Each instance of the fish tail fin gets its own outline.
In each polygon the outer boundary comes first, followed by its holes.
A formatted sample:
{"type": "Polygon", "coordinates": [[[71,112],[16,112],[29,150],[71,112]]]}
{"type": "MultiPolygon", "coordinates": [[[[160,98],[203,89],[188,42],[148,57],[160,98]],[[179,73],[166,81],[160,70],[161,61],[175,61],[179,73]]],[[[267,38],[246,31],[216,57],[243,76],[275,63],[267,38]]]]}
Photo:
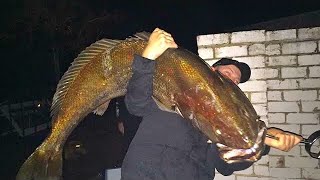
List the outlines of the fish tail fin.
{"type": "Polygon", "coordinates": [[[48,152],[45,149],[44,143],[36,149],[28,158],[23,164],[19,170],[16,176],[16,180],[60,180],[62,176],[62,150],[48,152]]]}

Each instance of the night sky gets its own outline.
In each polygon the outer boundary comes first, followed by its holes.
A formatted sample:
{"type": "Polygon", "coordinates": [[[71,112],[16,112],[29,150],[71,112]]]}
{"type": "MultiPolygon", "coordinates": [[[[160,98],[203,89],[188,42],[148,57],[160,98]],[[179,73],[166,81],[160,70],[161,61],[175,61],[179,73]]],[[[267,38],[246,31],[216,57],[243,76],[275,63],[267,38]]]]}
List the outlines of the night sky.
{"type": "Polygon", "coordinates": [[[132,0],[128,1],[114,0],[79,0],[75,1],[69,0],[35,0],[31,1],[25,0],[3,0],[0,5],[1,13],[0,43],[2,58],[0,91],[1,95],[0,102],[6,101],[39,98],[44,96],[51,97],[57,83],[52,61],[54,54],[58,55],[61,74],[66,71],[72,61],[83,49],[100,38],[122,39],[141,31],[152,31],[156,26],[164,29],[172,34],[178,45],[197,54],[196,35],[227,32],[234,28],[279,18],[313,11],[320,10],[320,0],[285,0],[247,1],[183,0],[164,0],[160,1],[144,0],[132,0]]]}

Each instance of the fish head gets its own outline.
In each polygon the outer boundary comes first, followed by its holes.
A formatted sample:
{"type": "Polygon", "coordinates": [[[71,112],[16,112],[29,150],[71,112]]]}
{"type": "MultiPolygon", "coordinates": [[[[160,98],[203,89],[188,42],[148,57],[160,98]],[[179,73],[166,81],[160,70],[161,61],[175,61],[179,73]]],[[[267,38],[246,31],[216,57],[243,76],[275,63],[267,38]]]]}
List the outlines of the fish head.
{"type": "MultiPolygon", "coordinates": [[[[170,76],[169,80],[174,86],[172,95],[178,113],[184,117],[191,120],[192,124],[207,136],[211,141],[217,145],[220,155],[226,162],[249,161],[255,161],[259,159],[262,150],[264,146],[264,140],[266,132],[266,126],[264,122],[260,120],[252,104],[242,90],[233,82],[218,71],[213,71],[209,65],[196,55],[186,52],[181,51],[179,52],[173,52],[167,57],[167,61],[171,58],[177,60],[170,66],[176,69],[170,70],[176,74],[170,76]]],[[[162,71],[170,71],[168,64],[162,71]]]]}
{"type": "MultiPolygon", "coordinates": [[[[240,88],[233,82],[218,71],[213,71],[207,75],[208,79],[206,87],[202,88],[204,90],[198,98],[200,101],[199,107],[193,112],[196,112],[194,116],[193,124],[202,124],[206,127],[201,127],[212,141],[216,143],[221,156],[226,162],[230,163],[242,161],[256,161],[260,158],[264,145],[264,140],[266,132],[266,126],[264,122],[260,120],[252,104],[240,88]],[[199,123],[200,120],[203,123],[199,123]]],[[[199,89],[194,91],[193,93],[199,93],[199,89]]],[[[198,99],[195,96],[194,99],[198,99]]]]}

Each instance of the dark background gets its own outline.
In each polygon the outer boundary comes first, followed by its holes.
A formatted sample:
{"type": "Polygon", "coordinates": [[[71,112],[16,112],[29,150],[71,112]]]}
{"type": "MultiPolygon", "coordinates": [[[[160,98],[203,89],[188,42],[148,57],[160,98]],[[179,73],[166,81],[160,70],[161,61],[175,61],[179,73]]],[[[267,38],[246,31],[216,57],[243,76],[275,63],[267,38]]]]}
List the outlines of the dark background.
{"type": "Polygon", "coordinates": [[[141,31],[151,31],[156,27],[162,28],[171,33],[179,45],[197,54],[196,35],[227,32],[233,29],[256,23],[312,11],[319,10],[320,0],[310,0],[304,1],[300,0],[236,1],[192,0],[163,0],[159,1],[143,0],[46,0],[2,0],[0,6],[0,32],[1,71],[0,102],[22,99],[33,99],[45,96],[51,97],[55,89],[57,82],[62,74],[66,71],[72,61],[83,49],[101,38],[122,39],[141,31]],[[60,67],[55,69],[55,63],[60,67]]]}
{"type": "MultiPolygon", "coordinates": [[[[233,1],[223,0],[218,1],[212,0],[164,0],[160,1],[142,0],[11,0],[0,0],[0,44],[1,62],[0,105],[18,103],[26,101],[42,99],[51,100],[58,81],[73,60],[85,47],[102,38],[123,39],[141,31],[147,31],[151,32],[154,28],[159,27],[171,33],[179,45],[197,54],[196,35],[230,32],[234,30],[243,30],[250,25],[289,16],[320,10],[320,0],[279,0],[257,1],[237,0],[233,1]]],[[[69,179],[88,179],[98,174],[103,169],[119,165],[120,154],[119,149],[121,145],[117,144],[121,138],[116,130],[114,110],[110,109],[111,114],[100,117],[89,115],[78,127],[69,138],[68,142],[79,141],[91,152],[82,157],[80,150],[79,157],[64,163],[72,163],[78,166],[66,164],[69,179]]],[[[14,131],[0,138],[1,148],[1,164],[0,179],[14,179],[15,174],[23,161],[42,141],[47,135],[48,129],[25,137],[19,137],[14,131]]],[[[12,128],[10,123],[5,119],[1,119],[0,129],[12,128]]],[[[295,24],[286,26],[295,28],[295,24]]],[[[48,111],[45,115],[49,121],[48,111]]]]}

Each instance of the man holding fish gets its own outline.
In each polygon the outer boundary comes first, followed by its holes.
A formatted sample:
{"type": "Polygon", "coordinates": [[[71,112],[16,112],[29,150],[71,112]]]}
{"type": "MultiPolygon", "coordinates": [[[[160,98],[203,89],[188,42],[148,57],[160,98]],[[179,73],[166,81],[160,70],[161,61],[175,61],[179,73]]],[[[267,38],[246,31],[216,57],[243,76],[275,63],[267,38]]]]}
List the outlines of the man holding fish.
{"type": "MultiPolygon", "coordinates": [[[[221,159],[219,147],[224,147],[224,145],[217,146],[217,144],[212,143],[208,143],[208,137],[195,127],[206,129],[201,122],[185,120],[187,114],[179,113],[179,109],[174,109],[175,113],[170,112],[170,110],[161,108],[161,104],[152,96],[154,88],[153,81],[157,58],[161,55],[169,48],[178,48],[172,36],[168,33],[158,28],[156,28],[152,33],[146,46],[141,56],[135,55],[132,67],[133,73],[128,85],[125,100],[129,112],[134,115],[143,117],[141,124],[130,146],[122,166],[122,180],[159,179],[182,179],[186,180],[197,179],[213,179],[214,175],[215,169],[224,175],[230,175],[235,171],[243,170],[251,166],[254,161],[258,160],[261,156],[268,153],[269,146],[284,151],[288,151],[300,142],[303,137],[280,130],[276,128],[268,128],[267,133],[271,135],[276,136],[278,140],[267,138],[259,138],[263,145],[261,152],[253,155],[257,151],[252,148],[242,147],[236,151],[232,151],[229,146],[227,149],[237,154],[231,156],[242,156],[243,161],[239,160],[227,162],[221,159]]],[[[223,58],[212,66],[212,72],[216,71],[236,84],[243,83],[249,79],[251,71],[248,65],[231,59],[223,58]]],[[[193,112],[187,115],[189,119],[194,119],[193,112]]],[[[219,135],[225,132],[218,129],[214,131],[219,135]]],[[[200,85],[194,92],[201,93],[200,85]]],[[[261,137],[265,133],[261,127],[261,137]]],[[[242,134],[243,130],[238,130],[242,134]]],[[[229,136],[228,138],[238,138],[229,136]]],[[[256,142],[255,146],[260,145],[256,142]]],[[[189,103],[193,103],[190,99],[189,103]]]]}

